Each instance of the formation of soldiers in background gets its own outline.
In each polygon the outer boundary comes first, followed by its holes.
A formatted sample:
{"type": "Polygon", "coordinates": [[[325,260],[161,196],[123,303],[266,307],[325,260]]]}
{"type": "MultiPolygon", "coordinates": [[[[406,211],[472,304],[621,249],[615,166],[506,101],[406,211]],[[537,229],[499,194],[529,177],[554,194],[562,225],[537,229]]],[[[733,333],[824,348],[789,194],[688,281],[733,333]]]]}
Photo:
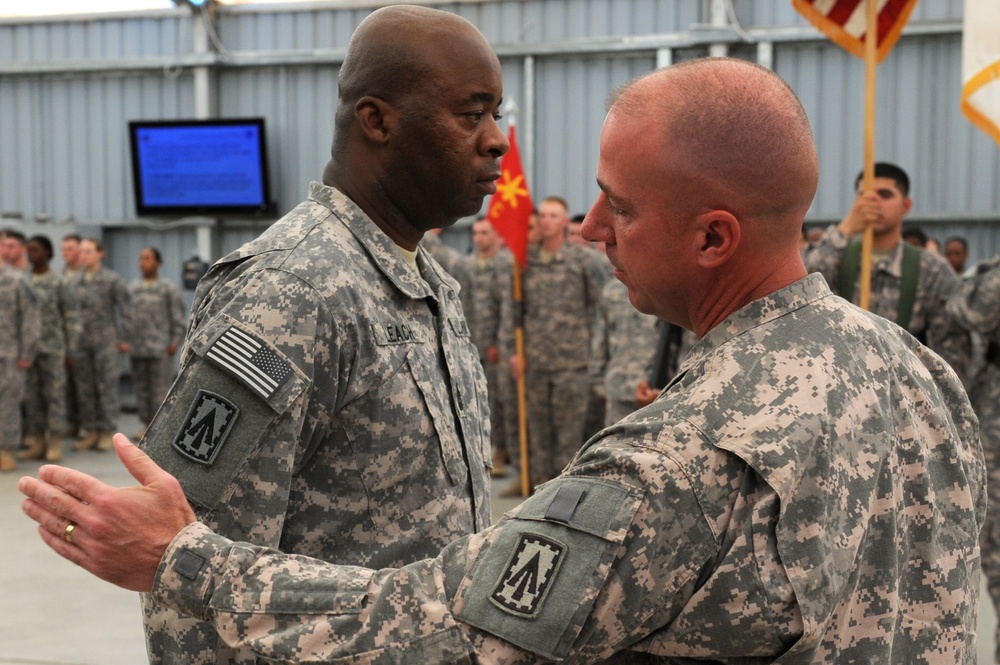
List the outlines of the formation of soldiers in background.
{"type": "Polygon", "coordinates": [[[140,277],[127,286],[118,274],[102,266],[104,251],[100,240],[70,235],[61,240],[65,267],[61,275],[50,268],[54,252],[51,240],[41,234],[28,238],[16,230],[0,231],[0,309],[0,414],[0,471],[14,471],[17,460],[61,461],[63,437],[79,438],[73,448],[78,451],[112,449],[111,437],[118,429],[121,406],[119,397],[124,355],[128,354],[140,421],[148,424],[167,391],[174,366],[173,358],[182,343],[186,325],[186,311],[178,288],[158,275],[161,258],[156,248],[144,247],[139,256],[140,277]]]}
{"type": "MultiPolygon", "coordinates": [[[[677,370],[684,356],[697,339],[694,334],[633,309],[626,288],[613,274],[602,248],[580,237],[583,215],[571,218],[566,201],[554,195],[543,200],[530,220],[528,262],[524,273],[521,304],[513,302],[512,255],[485,216],[472,223],[472,252],[466,255],[441,241],[437,233],[429,233],[421,243],[462,285],[462,303],[488,380],[494,457],[493,476],[502,477],[521,463],[516,382],[521,369],[515,356],[514,329],[520,320],[526,339],[524,369],[531,481],[534,486],[556,476],[588,437],[652,401],[677,370]]],[[[183,339],[187,316],[178,288],[158,276],[159,252],[149,247],[139,255],[143,277],[126,286],[118,274],[102,266],[103,250],[99,241],[71,235],[62,240],[63,273],[51,271],[52,244],[44,235],[27,238],[14,229],[0,232],[3,255],[2,301],[5,313],[1,347],[4,405],[20,393],[24,423],[5,418],[2,451],[20,448],[17,458],[60,461],[62,436],[79,438],[74,450],[109,450],[120,412],[121,356],[129,354],[140,421],[148,424],[168,389],[175,366],[172,360],[183,339]]],[[[965,240],[954,236],[945,242],[945,255],[954,272],[963,273],[968,252],[965,240]]],[[[803,258],[823,250],[823,228],[803,229],[803,258]]],[[[917,228],[903,233],[905,241],[937,253],[941,249],[917,228]]],[[[967,378],[977,363],[950,358],[967,378]]],[[[14,469],[13,457],[8,451],[0,462],[0,470],[14,469]]],[[[501,494],[519,497],[521,486],[516,481],[501,494]]],[[[814,259],[809,269],[822,271],[814,259]]],[[[930,315],[944,318],[943,310],[930,315]]]]}
{"type": "MultiPolygon", "coordinates": [[[[679,369],[685,354],[697,341],[695,334],[636,311],[601,248],[580,237],[581,216],[571,219],[566,201],[555,196],[544,198],[530,220],[528,260],[523,273],[521,302],[513,301],[513,257],[485,216],[472,223],[472,252],[466,255],[443,243],[437,232],[429,232],[421,243],[459,282],[466,317],[487,378],[493,450],[493,476],[502,477],[521,464],[517,380],[524,372],[528,460],[532,487],[555,477],[591,435],[653,401],[679,369]],[[522,366],[515,354],[515,328],[519,323],[524,330],[525,354],[522,366]]],[[[127,286],[118,274],[104,267],[101,242],[72,235],[62,239],[63,274],[49,269],[54,250],[48,238],[0,230],[0,414],[0,472],[16,469],[16,459],[61,461],[61,438],[74,436],[76,451],[108,450],[118,425],[123,357],[129,355],[140,421],[148,425],[168,390],[176,365],[174,357],[183,340],[187,315],[178,289],[158,275],[160,255],[153,247],[140,252],[141,277],[127,286]]],[[[949,237],[942,247],[917,229],[900,228],[911,206],[907,174],[893,164],[876,165],[876,193],[858,194],[853,208],[839,224],[802,230],[801,251],[807,270],[822,273],[835,293],[858,302],[858,236],[866,223],[875,227],[871,311],[902,326],[945,359],[961,378],[979,415],[993,502],[1000,498],[1000,257],[967,268],[968,245],[961,237],[949,237]]],[[[1000,517],[994,517],[983,528],[982,564],[994,604],[1000,608],[1000,517]]],[[[522,484],[515,480],[501,496],[521,496],[522,484]]]]}

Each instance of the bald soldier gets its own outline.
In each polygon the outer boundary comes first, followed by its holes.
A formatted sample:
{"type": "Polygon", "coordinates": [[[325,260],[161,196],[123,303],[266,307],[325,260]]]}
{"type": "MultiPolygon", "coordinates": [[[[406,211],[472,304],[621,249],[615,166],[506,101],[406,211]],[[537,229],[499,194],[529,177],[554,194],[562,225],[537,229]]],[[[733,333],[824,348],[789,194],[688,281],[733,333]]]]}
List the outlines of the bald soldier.
{"type": "Polygon", "coordinates": [[[660,70],[631,83],[615,97],[602,131],[597,178],[601,191],[583,226],[584,237],[606,243],[608,256],[636,308],[697,332],[700,340],[656,401],[590,439],[565,472],[491,528],[447,546],[437,557],[392,571],[344,567],[230,541],[195,521],[175,482],[119,436],[118,452],[143,486],[117,490],[62,467],[43,467],[42,480],[22,479],[26,512],[40,523],[43,539],[63,556],[127,588],[146,590],[176,610],[211,622],[226,640],[282,662],[526,663],[558,660],[567,663],[615,662],[974,663],[979,575],[977,535],[985,513],[982,455],[974,416],[957,376],[941,359],[896,326],[833,295],[820,275],[807,275],[797,248],[802,222],[817,187],[817,158],[806,115],[791,90],[772,72],[745,61],[707,58],[660,70]]]}
{"type": "MultiPolygon", "coordinates": [[[[487,527],[490,519],[488,471],[491,460],[485,381],[458,298],[458,286],[417,243],[428,229],[449,226],[459,217],[477,213],[500,173],[498,160],[510,147],[496,120],[503,90],[497,56],[475,26],[452,14],[420,7],[391,7],[372,13],[356,29],[340,72],[334,144],[322,183],[312,183],[308,198],[258,238],[217,262],[198,287],[180,375],[142,443],[149,456],[178,477],[200,520],[228,537],[283,551],[376,568],[396,567],[433,555],[452,540],[487,527]]],[[[181,617],[157,598],[143,598],[149,658],[152,663],[257,663],[251,648],[225,646],[208,623],[181,617]]]]}

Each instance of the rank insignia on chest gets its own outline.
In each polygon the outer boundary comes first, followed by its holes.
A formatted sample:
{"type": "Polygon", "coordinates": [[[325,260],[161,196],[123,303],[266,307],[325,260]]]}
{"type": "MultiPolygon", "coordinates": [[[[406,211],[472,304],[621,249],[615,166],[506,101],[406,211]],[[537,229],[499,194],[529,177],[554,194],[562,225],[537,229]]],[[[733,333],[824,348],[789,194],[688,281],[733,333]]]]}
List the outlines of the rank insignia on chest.
{"type": "Polygon", "coordinates": [[[491,595],[491,600],[505,611],[526,618],[534,618],[541,609],[544,599],[556,576],[565,554],[566,548],[563,544],[544,536],[528,533],[522,534],[512,555],[491,595]]]}
{"type": "Polygon", "coordinates": [[[239,415],[240,411],[238,407],[220,395],[200,389],[188,412],[183,425],[173,443],[173,448],[186,458],[204,465],[210,465],[214,462],[239,415]]]}

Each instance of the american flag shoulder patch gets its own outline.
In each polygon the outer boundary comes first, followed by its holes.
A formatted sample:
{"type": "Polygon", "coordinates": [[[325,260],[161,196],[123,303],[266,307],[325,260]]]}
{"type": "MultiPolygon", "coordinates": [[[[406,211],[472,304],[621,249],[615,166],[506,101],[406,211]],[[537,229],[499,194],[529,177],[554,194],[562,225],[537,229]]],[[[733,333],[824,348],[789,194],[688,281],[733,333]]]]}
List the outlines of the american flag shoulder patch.
{"type": "Polygon", "coordinates": [[[266,400],[273,395],[292,372],[291,365],[275,353],[263,340],[252,334],[234,327],[229,327],[209,348],[205,357],[211,362],[231,375],[266,400]]]}

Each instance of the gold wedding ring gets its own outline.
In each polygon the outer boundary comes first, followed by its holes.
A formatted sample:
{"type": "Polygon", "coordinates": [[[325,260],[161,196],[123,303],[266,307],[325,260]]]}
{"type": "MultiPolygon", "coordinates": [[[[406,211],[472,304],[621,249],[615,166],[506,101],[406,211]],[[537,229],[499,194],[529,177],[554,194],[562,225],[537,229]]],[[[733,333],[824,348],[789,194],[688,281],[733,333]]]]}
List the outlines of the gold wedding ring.
{"type": "Polygon", "coordinates": [[[73,544],[72,535],[76,525],[71,522],[65,527],[63,538],[67,543],[73,544]]]}

